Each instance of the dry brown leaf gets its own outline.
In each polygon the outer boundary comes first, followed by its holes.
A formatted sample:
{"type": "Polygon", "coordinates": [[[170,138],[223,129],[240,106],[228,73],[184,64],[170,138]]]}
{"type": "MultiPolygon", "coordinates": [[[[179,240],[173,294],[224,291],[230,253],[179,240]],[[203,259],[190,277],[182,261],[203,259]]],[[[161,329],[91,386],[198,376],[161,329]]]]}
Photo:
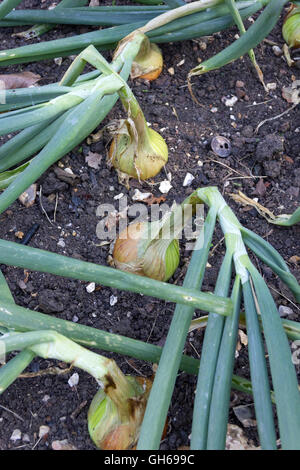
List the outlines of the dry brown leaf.
{"type": "Polygon", "coordinates": [[[78,179],[78,176],[73,173],[72,170],[67,168],[63,169],[58,167],[54,167],[53,170],[58,179],[71,185],[75,185],[78,179]]]}
{"type": "Polygon", "coordinates": [[[248,338],[246,334],[241,330],[239,328],[238,332],[240,341],[243,345],[247,346],[248,344],[248,338]]]}
{"type": "Polygon", "coordinates": [[[252,444],[249,443],[243,431],[240,427],[237,426],[232,424],[228,424],[226,440],[226,450],[259,450],[260,448],[261,447],[256,447],[252,444]]]}
{"type": "Polygon", "coordinates": [[[296,105],[300,103],[300,81],[296,80],[297,81],[293,82],[291,86],[285,87],[282,88],[282,95],[285,100],[289,103],[291,103],[294,105],[296,105]]]}
{"type": "Polygon", "coordinates": [[[77,450],[77,448],[72,444],[67,441],[69,440],[60,440],[62,441],[57,440],[52,442],[52,449],[56,451],[67,450],[77,450]]]}
{"type": "Polygon", "coordinates": [[[0,89],[7,89],[26,88],[32,86],[38,82],[41,78],[41,76],[28,71],[24,71],[26,72],[11,74],[0,74],[0,89]]]}
{"type": "Polygon", "coordinates": [[[127,217],[127,208],[128,210],[127,206],[123,211],[119,212],[116,211],[109,213],[107,217],[105,222],[105,226],[108,230],[110,232],[117,224],[120,220],[120,219],[124,218],[123,219],[127,217]]]}
{"type": "Polygon", "coordinates": [[[296,255],[292,256],[289,260],[289,262],[296,264],[298,264],[300,261],[300,256],[296,255]]]}
{"type": "Polygon", "coordinates": [[[265,195],[267,189],[262,179],[260,179],[256,185],[255,189],[255,193],[259,196],[262,197],[265,195]]]}
{"type": "Polygon", "coordinates": [[[36,184],[32,184],[28,189],[19,196],[19,201],[27,208],[31,207],[34,203],[36,198],[37,192],[37,186],[36,184]]]}
{"type": "Polygon", "coordinates": [[[143,202],[147,203],[148,205],[159,204],[166,201],[166,197],[164,196],[155,197],[154,195],[149,196],[151,197],[146,198],[143,202]]]}
{"type": "Polygon", "coordinates": [[[24,235],[24,232],[20,231],[16,231],[18,232],[15,232],[15,236],[19,239],[23,239],[24,235]]]}
{"type": "Polygon", "coordinates": [[[93,168],[97,170],[99,167],[102,157],[100,154],[96,153],[94,153],[90,151],[86,157],[85,160],[89,167],[93,168]]]}
{"type": "Polygon", "coordinates": [[[263,206],[257,202],[248,197],[243,193],[239,190],[238,194],[231,193],[230,195],[235,202],[239,203],[244,206],[251,206],[255,208],[259,213],[269,221],[271,220],[275,220],[276,216],[268,209],[263,206]]]}

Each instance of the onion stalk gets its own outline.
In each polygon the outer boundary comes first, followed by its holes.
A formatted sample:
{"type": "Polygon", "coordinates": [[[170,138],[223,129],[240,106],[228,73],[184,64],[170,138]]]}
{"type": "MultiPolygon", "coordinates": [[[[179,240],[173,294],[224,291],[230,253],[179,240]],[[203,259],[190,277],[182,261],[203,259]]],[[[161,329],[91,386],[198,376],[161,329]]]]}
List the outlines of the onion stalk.
{"type": "Polygon", "coordinates": [[[0,9],[0,19],[4,18],[7,15],[17,6],[21,3],[22,0],[4,0],[1,2],[0,9]]]}
{"type": "Polygon", "coordinates": [[[158,298],[199,308],[205,311],[213,311],[222,315],[227,315],[231,314],[232,308],[232,304],[230,300],[194,289],[188,289],[132,274],[111,268],[86,262],[49,252],[7,241],[0,239],[0,263],[11,265],[44,272],[48,272],[57,275],[92,282],[122,290],[140,293],[158,298]]]}
{"type": "Polygon", "coordinates": [[[213,57],[195,67],[188,74],[189,81],[192,76],[200,75],[210,71],[215,70],[233,61],[247,53],[262,41],[267,36],[277,23],[282,9],[287,2],[287,0],[272,0],[254,23],[250,27],[238,40],[213,57]]]}
{"type": "Polygon", "coordinates": [[[282,30],[283,37],[285,41],[290,48],[300,48],[300,6],[292,4],[288,13],[285,18],[283,23],[282,30]]]}
{"type": "MultiPolygon", "coordinates": [[[[66,24],[112,26],[126,24],[131,22],[140,21],[146,22],[158,15],[163,13],[169,9],[163,6],[151,7],[134,7],[130,6],[124,7],[85,7],[80,8],[68,7],[62,7],[49,10],[30,10],[30,9],[14,11],[7,15],[3,23],[7,26],[18,26],[34,24],[38,22],[49,25],[66,24]]],[[[0,27],[3,25],[0,22],[0,27]]]]}
{"type": "MultiPolygon", "coordinates": [[[[21,32],[15,33],[12,35],[15,36],[22,37],[26,39],[32,39],[40,36],[48,32],[53,29],[57,25],[51,24],[36,24],[29,29],[29,30],[21,32]]],[[[61,0],[55,7],[55,9],[66,8],[70,7],[71,8],[83,6],[87,4],[89,0],[61,0]]],[[[7,26],[11,26],[9,20],[7,26]]],[[[0,23],[1,28],[1,22],[0,23]]]]}
{"type": "MultiPolygon", "coordinates": [[[[270,245],[258,236],[243,228],[216,188],[205,188],[197,191],[198,197],[207,204],[216,208],[218,212],[218,218],[224,233],[227,251],[232,252],[236,274],[240,277],[245,305],[249,348],[250,369],[253,385],[256,416],[262,448],[267,449],[276,449],[276,440],[270,395],[270,391],[264,350],[257,316],[260,312],[269,359],[276,401],[281,440],[283,449],[298,449],[300,440],[300,398],[295,370],[290,358],[291,354],[288,342],[275,304],[265,282],[251,262],[246,250],[244,242],[277,273],[281,276],[293,291],[297,301],[300,301],[300,286],[290,273],[284,262],[270,245]],[[280,263],[279,267],[274,266],[275,258],[280,263]]],[[[227,405],[220,410],[220,399],[214,400],[214,394],[218,388],[220,381],[219,374],[223,375],[228,391],[228,378],[232,371],[227,363],[226,371],[224,368],[222,346],[219,347],[220,372],[216,367],[215,383],[211,393],[211,399],[209,413],[209,421],[201,425],[198,419],[198,409],[194,410],[193,430],[191,445],[193,449],[200,448],[199,440],[205,430],[208,440],[205,448],[216,449],[224,448],[226,435],[226,427],[220,433],[221,425],[227,416],[229,403],[227,398],[227,405]]],[[[225,397],[225,388],[221,394],[225,397]]],[[[196,393],[202,393],[200,388],[196,393]]]]}

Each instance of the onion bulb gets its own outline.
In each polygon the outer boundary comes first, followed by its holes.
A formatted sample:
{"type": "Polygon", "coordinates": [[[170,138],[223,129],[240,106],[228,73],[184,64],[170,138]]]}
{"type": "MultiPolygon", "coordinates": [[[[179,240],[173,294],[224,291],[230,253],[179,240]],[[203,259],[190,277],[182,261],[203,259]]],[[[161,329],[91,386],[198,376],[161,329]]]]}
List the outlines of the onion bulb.
{"type": "Polygon", "coordinates": [[[94,397],[91,403],[88,413],[88,427],[91,438],[97,447],[103,450],[123,450],[132,449],[135,445],[138,439],[148,397],[152,383],[151,380],[140,377],[133,377],[127,376],[127,380],[136,388],[136,396],[129,398],[124,397],[122,413],[118,407],[109,396],[105,394],[104,390],[100,389],[94,397]],[[124,408],[128,411],[124,414],[124,408]]]}
{"type": "Polygon", "coordinates": [[[157,222],[150,223],[144,222],[138,222],[130,225],[121,233],[114,246],[113,257],[115,267],[121,270],[163,281],[167,281],[174,273],[178,266],[180,260],[178,239],[167,240],[150,238],[150,231],[157,222]]]}
{"type": "Polygon", "coordinates": [[[283,37],[285,41],[290,48],[300,48],[300,7],[296,6],[297,5],[292,5],[290,10],[285,18],[283,25],[282,30],[283,37]]]}
{"type": "Polygon", "coordinates": [[[118,170],[132,177],[143,180],[156,176],[168,160],[168,148],[163,138],[155,131],[148,127],[146,121],[142,130],[140,124],[138,127],[132,118],[119,121],[119,126],[113,133],[113,138],[110,147],[108,157],[110,163],[118,170]]]}
{"type": "Polygon", "coordinates": [[[163,58],[162,53],[160,49],[157,45],[153,43],[151,44],[149,40],[142,42],[142,46],[132,65],[131,78],[139,78],[147,80],[152,81],[158,78],[162,71],[163,67],[163,58]]]}

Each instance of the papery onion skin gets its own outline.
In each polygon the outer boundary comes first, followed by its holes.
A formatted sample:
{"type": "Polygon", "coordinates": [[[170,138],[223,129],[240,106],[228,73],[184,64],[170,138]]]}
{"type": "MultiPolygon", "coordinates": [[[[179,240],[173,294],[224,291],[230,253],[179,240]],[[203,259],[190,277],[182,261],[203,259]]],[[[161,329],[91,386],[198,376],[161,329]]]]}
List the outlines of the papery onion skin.
{"type": "Polygon", "coordinates": [[[285,41],[290,48],[300,48],[300,8],[295,5],[292,5],[291,9],[288,13],[284,21],[282,29],[282,34],[285,41]]]}
{"type": "MultiPolygon", "coordinates": [[[[161,256],[157,256],[157,252],[154,246],[147,249],[144,257],[143,270],[144,275],[153,279],[163,281],[168,281],[172,276],[177,268],[179,264],[180,259],[178,239],[173,239],[170,243],[167,248],[161,256]]],[[[161,239],[157,243],[161,243],[161,239]]]]}
{"type": "Polygon", "coordinates": [[[167,162],[168,160],[168,148],[162,136],[152,129],[150,127],[147,132],[147,138],[142,141],[139,141],[136,148],[133,138],[130,137],[130,128],[128,127],[129,136],[121,132],[114,136],[109,151],[109,160],[114,167],[123,173],[138,179],[145,180],[156,176],[167,162]]]}
{"type": "Polygon", "coordinates": [[[125,450],[134,448],[139,436],[140,429],[148,397],[152,384],[152,380],[141,377],[135,377],[127,376],[127,378],[136,388],[136,396],[125,400],[131,400],[132,404],[129,408],[128,416],[121,420],[117,407],[101,388],[92,400],[88,413],[88,427],[91,438],[97,447],[102,450],[125,450]]]}
{"type": "Polygon", "coordinates": [[[141,260],[138,253],[138,248],[139,242],[143,236],[147,236],[147,229],[148,223],[135,223],[130,225],[123,231],[117,239],[114,247],[113,254],[114,263],[117,269],[125,271],[144,276],[141,260]]]}
{"type": "Polygon", "coordinates": [[[150,46],[150,50],[145,56],[141,58],[137,57],[133,65],[131,75],[132,78],[138,78],[150,81],[157,79],[161,73],[163,68],[163,59],[162,54],[160,48],[156,44],[152,43],[150,46]]]}
{"type": "Polygon", "coordinates": [[[116,268],[139,275],[149,277],[156,280],[165,281],[169,280],[179,265],[180,257],[178,240],[174,239],[169,241],[160,239],[149,242],[147,238],[149,231],[149,224],[145,222],[143,223],[137,223],[129,225],[120,235],[115,244],[113,253],[113,257],[116,268]]]}

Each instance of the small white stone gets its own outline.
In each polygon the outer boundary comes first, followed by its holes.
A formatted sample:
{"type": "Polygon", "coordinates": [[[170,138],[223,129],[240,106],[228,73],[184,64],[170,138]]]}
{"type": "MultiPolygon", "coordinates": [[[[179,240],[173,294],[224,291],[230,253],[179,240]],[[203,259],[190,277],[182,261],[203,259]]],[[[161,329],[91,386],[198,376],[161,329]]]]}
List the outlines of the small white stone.
{"type": "Polygon", "coordinates": [[[136,188],[132,197],[132,200],[135,201],[142,201],[151,197],[152,195],[153,194],[149,192],[143,193],[137,189],[136,188]]]}
{"type": "Polygon", "coordinates": [[[113,306],[117,303],[118,299],[116,296],[112,295],[110,297],[110,305],[113,306]]]}
{"type": "Polygon", "coordinates": [[[161,182],[159,188],[160,192],[164,194],[168,193],[172,187],[171,183],[167,180],[165,180],[161,182]]]}
{"type": "Polygon", "coordinates": [[[55,64],[59,66],[61,66],[62,62],[62,57],[58,57],[54,59],[55,64]]]}
{"type": "Polygon", "coordinates": [[[49,395],[44,395],[43,399],[42,397],[42,402],[46,403],[47,402],[49,401],[50,397],[49,395]]]}
{"type": "Polygon", "coordinates": [[[214,113],[218,112],[218,108],[217,107],[213,107],[209,110],[213,113],[214,113]]]}
{"type": "Polygon", "coordinates": [[[281,56],[283,53],[282,49],[279,46],[275,45],[272,48],[273,52],[275,56],[281,56]]]}
{"type": "Polygon", "coordinates": [[[114,200],[118,200],[122,198],[124,195],[125,194],[121,193],[119,194],[115,196],[114,195],[114,200]]]}
{"type": "Polygon", "coordinates": [[[95,291],[95,284],[96,283],[93,282],[89,283],[86,287],[86,291],[89,293],[91,293],[95,291]]]}
{"type": "Polygon", "coordinates": [[[74,174],[71,168],[67,167],[64,169],[65,172],[71,175],[75,175],[74,174]]]}
{"type": "Polygon", "coordinates": [[[283,317],[288,316],[293,314],[293,310],[289,307],[281,305],[279,307],[279,313],[280,317],[283,317]]]}
{"type": "Polygon", "coordinates": [[[235,121],[236,119],[234,115],[230,115],[230,119],[235,121]]]}
{"type": "Polygon", "coordinates": [[[14,442],[21,439],[22,435],[21,431],[19,429],[15,429],[12,434],[10,438],[10,440],[12,440],[14,442]]]}
{"type": "Polygon", "coordinates": [[[71,388],[77,385],[78,385],[79,381],[79,377],[78,373],[75,373],[69,378],[68,383],[71,388]]]}
{"type": "Polygon", "coordinates": [[[41,427],[40,425],[39,432],[39,438],[43,438],[45,435],[49,434],[50,428],[48,426],[44,425],[42,425],[41,427]]]}
{"type": "Polygon", "coordinates": [[[234,95],[230,98],[225,98],[227,97],[222,98],[222,102],[224,103],[226,107],[232,107],[237,103],[238,99],[238,97],[234,95]]]}
{"type": "Polygon", "coordinates": [[[195,178],[194,177],[191,173],[187,173],[184,180],[183,185],[183,187],[190,186],[192,182],[195,178]]]}
{"type": "Polygon", "coordinates": [[[22,437],[22,441],[26,443],[29,443],[30,442],[30,438],[28,434],[24,434],[22,437]]]}
{"type": "Polygon", "coordinates": [[[266,84],[267,89],[270,90],[275,90],[277,88],[277,84],[274,82],[266,84]]]}
{"type": "Polygon", "coordinates": [[[60,238],[57,244],[57,246],[62,247],[60,248],[65,248],[65,243],[63,239],[61,238],[60,238]]]}

